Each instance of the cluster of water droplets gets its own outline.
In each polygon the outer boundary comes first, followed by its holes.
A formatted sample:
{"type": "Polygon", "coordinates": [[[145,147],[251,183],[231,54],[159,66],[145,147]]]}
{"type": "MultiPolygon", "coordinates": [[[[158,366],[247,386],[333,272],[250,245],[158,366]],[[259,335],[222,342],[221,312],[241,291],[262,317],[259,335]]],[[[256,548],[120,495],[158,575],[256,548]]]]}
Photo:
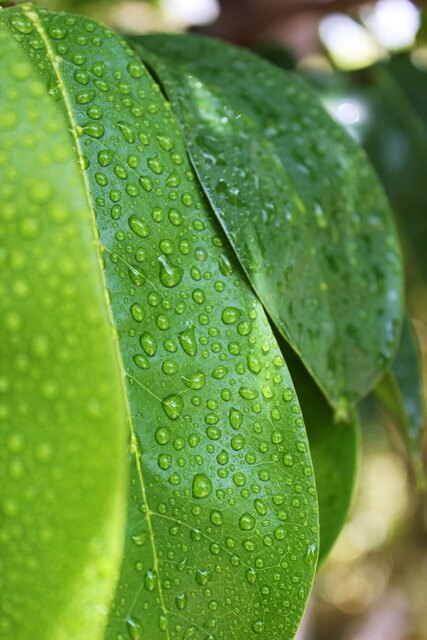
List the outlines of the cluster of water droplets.
{"type": "Polygon", "coordinates": [[[283,638],[292,635],[304,606],[315,565],[317,532],[316,497],[301,412],[284,363],[261,306],[252,293],[198,187],[169,104],[134,54],[108,31],[89,21],[77,22],[74,17],[40,15],[59,77],[46,57],[45,44],[38,34],[23,31],[30,54],[46,79],[46,88],[63,112],[76,145],[93,204],[108,290],[107,294],[125,372],[130,416],[131,489],[125,559],[106,637],[116,640],[151,638],[229,640],[242,636],[242,626],[247,637],[283,638]]]}
{"type": "MultiPolygon", "coordinates": [[[[22,13],[2,13],[0,27],[1,101],[0,120],[0,331],[2,338],[0,361],[0,486],[0,588],[2,595],[0,609],[0,638],[42,637],[54,611],[62,611],[69,584],[82,591],[98,583],[99,575],[111,576],[117,542],[105,539],[103,528],[113,506],[124,465],[118,457],[123,448],[119,425],[124,423],[124,410],[117,392],[120,377],[100,275],[102,271],[94,258],[92,229],[88,224],[87,204],[72,143],[62,117],[46,92],[47,84],[12,38],[36,38],[36,30],[32,21],[22,13]],[[44,610],[33,619],[34,601],[29,594],[38,594],[44,610]],[[105,438],[111,445],[100,453],[99,442],[105,438]],[[101,473],[104,481],[97,485],[101,473]]],[[[98,592],[100,604],[106,605],[109,598],[103,586],[98,592]]],[[[64,615],[63,629],[68,630],[64,615]]]]}
{"type": "Polygon", "coordinates": [[[393,355],[399,334],[402,290],[402,271],[399,248],[391,214],[382,189],[362,151],[328,115],[318,100],[302,82],[246,52],[220,42],[187,36],[184,45],[178,36],[153,36],[142,38],[142,56],[146,55],[163,81],[169,76],[168,65],[175,66],[173,80],[167,83],[168,92],[179,111],[189,141],[193,161],[218,215],[222,220],[238,256],[274,322],[290,340],[336,407],[356,402],[365,395],[393,355]],[[160,57],[151,59],[144,49],[160,57]]]}

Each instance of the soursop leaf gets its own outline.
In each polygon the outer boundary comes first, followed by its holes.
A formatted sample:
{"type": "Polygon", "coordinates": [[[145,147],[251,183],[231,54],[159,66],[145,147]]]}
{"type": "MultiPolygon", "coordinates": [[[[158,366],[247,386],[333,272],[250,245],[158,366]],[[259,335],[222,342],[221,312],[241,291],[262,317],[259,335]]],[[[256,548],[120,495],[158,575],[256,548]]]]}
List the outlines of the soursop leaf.
{"type": "Polygon", "coordinates": [[[422,388],[422,377],[421,356],[416,334],[409,318],[406,318],[399,348],[396,358],[391,367],[375,390],[374,394],[391,416],[401,440],[404,444],[413,468],[416,480],[420,488],[424,488],[426,484],[425,472],[422,455],[422,444],[425,433],[424,414],[424,406],[422,388]]]}
{"type": "Polygon", "coordinates": [[[282,334],[300,356],[331,404],[343,416],[374,387],[396,353],[401,328],[403,308],[401,256],[393,221],[383,190],[364,153],[343,129],[327,114],[314,94],[300,79],[275,67],[251,53],[210,39],[191,35],[155,34],[132,38],[130,42],[160,80],[178,116],[193,164],[206,194],[258,296],[282,334]]]}
{"type": "Polygon", "coordinates": [[[71,138],[44,81],[16,39],[34,38],[37,29],[25,10],[0,11],[0,381],[0,587],[1,596],[0,629],[1,640],[88,640],[102,639],[121,560],[126,501],[126,475],[125,460],[126,416],[118,358],[106,301],[85,185],[79,170],[71,138]]]}
{"type": "Polygon", "coordinates": [[[158,86],[126,43],[102,26],[87,19],[38,11],[28,5],[7,13],[9,23],[18,16],[29,23],[29,33],[12,32],[62,113],[64,127],[75,142],[77,161],[81,163],[99,237],[98,249],[104,260],[104,276],[120,351],[130,427],[130,492],[124,557],[115,604],[110,615],[106,638],[124,637],[175,640],[220,634],[230,639],[244,637],[273,640],[293,638],[306,603],[316,567],[318,540],[317,498],[306,434],[299,404],[287,369],[260,302],[256,298],[202,192],[190,164],[176,118],[158,86]]]}

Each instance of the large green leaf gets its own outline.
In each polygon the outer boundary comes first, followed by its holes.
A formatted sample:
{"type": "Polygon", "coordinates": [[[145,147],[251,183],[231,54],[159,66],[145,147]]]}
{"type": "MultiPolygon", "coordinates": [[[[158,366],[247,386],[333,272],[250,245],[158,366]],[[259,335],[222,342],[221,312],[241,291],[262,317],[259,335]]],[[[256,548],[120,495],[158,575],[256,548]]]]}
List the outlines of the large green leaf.
{"type": "Polygon", "coordinates": [[[125,448],[126,423],[118,360],[114,345],[87,198],[69,134],[63,126],[63,119],[23,51],[4,29],[10,21],[15,34],[35,32],[21,12],[0,12],[0,375],[0,637],[4,640],[101,640],[106,622],[104,610],[110,606],[121,557],[126,499],[125,448]]]}
{"type": "Polygon", "coordinates": [[[357,474],[360,444],[359,424],[356,414],[347,422],[338,419],[322,394],[296,355],[282,339],[278,338],[293,380],[301,406],[306,427],[313,462],[319,506],[320,541],[319,556],[319,565],[323,562],[332,548],[344,525],[351,505],[357,474]]]}
{"type": "Polygon", "coordinates": [[[209,637],[279,639],[292,639],[304,608],[316,567],[318,538],[316,493],[304,425],[291,380],[260,303],[256,300],[195,180],[174,115],[155,82],[125,43],[95,22],[26,8],[9,12],[9,22],[21,20],[25,26],[12,31],[63,112],[64,126],[70,130],[85,169],[86,186],[94,209],[110,299],[125,376],[131,434],[131,487],[125,554],[118,592],[107,633],[107,638],[202,639],[209,637]]]}
{"type": "Polygon", "coordinates": [[[184,129],[189,152],[204,189],[257,293],[277,326],[299,355],[324,391],[332,405],[344,412],[372,388],[395,353],[401,324],[402,306],[402,279],[399,248],[385,196],[363,153],[344,131],[328,116],[309,89],[299,80],[251,54],[212,40],[194,36],[153,35],[132,39],[133,46],[160,78],[184,129]]]}
{"type": "Polygon", "coordinates": [[[425,487],[426,483],[422,457],[422,444],[424,433],[424,411],[422,389],[422,376],[420,352],[416,336],[409,319],[406,319],[398,352],[392,367],[387,373],[375,390],[375,394],[394,419],[396,425],[409,454],[414,470],[417,481],[420,487],[425,487]]]}

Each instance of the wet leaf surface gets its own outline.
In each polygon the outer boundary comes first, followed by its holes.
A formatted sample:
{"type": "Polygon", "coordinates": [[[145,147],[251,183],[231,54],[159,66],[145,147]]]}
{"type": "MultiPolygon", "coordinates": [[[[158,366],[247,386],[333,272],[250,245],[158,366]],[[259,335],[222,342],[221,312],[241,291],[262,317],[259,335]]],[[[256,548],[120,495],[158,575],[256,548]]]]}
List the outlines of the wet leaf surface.
{"type": "Polygon", "coordinates": [[[0,637],[4,640],[29,640],[51,638],[58,640],[101,640],[106,622],[104,611],[110,606],[121,558],[126,499],[125,447],[126,421],[118,360],[105,298],[101,267],[97,258],[86,193],[69,134],[44,82],[12,35],[35,38],[35,26],[22,12],[0,12],[0,196],[0,557],[0,637]]]}
{"type": "Polygon", "coordinates": [[[63,125],[74,139],[95,218],[104,271],[126,386],[130,432],[131,482],[124,559],[115,603],[110,616],[106,638],[200,640],[217,635],[231,640],[244,637],[283,640],[293,637],[304,609],[316,567],[318,539],[317,500],[303,419],[289,374],[259,300],[254,295],[200,189],[189,162],[175,116],[145,68],[123,41],[92,21],[35,11],[27,6],[9,13],[9,20],[23,20],[24,30],[10,29],[62,113],[63,125]]]}
{"type": "Polygon", "coordinates": [[[372,388],[394,355],[400,331],[402,311],[402,279],[399,249],[392,220],[384,194],[362,151],[326,113],[314,95],[299,79],[276,68],[252,54],[206,38],[167,34],[133,38],[132,44],[161,80],[181,123],[190,155],[204,190],[255,289],[276,325],[300,356],[332,404],[343,414],[372,388]]]}
{"type": "Polygon", "coordinates": [[[347,422],[338,419],[296,354],[289,347],[283,339],[277,338],[290,371],[302,410],[308,437],[315,475],[319,506],[320,544],[319,553],[319,566],[324,562],[337,539],[344,525],[350,509],[357,476],[360,451],[360,427],[356,414],[347,422]]]}

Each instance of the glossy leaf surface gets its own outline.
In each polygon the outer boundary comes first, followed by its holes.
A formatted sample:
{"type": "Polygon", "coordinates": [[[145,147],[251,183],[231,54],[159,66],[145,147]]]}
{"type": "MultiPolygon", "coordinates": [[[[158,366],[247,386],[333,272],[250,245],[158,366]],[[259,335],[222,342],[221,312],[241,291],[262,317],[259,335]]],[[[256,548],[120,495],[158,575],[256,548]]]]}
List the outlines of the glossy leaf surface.
{"type": "Polygon", "coordinates": [[[121,557],[126,498],[125,453],[125,412],[117,354],[114,347],[88,202],[72,143],[61,116],[42,81],[10,33],[34,35],[35,30],[21,12],[0,12],[0,196],[0,487],[0,637],[4,640],[44,640],[101,640],[106,622],[104,611],[111,603],[121,557]]]}
{"type": "Polygon", "coordinates": [[[63,112],[64,125],[75,137],[96,219],[104,260],[105,273],[125,376],[131,434],[130,444],[131,484],[125,553],[116,601],[111,614],[106,638],[200,639],[219,634],[231,640],[241,636],[243,624],[246,638],[292,639],[302,614],[316,567],[318,537],[316,496],[304,425],[289,375],[260,303],[253,294],[195,180],[174,115],[154,81],[124,42],[93,21],[25,9],[10,14],[22,16],[29,33],[15,34],[63,112]]]}
{"type": "Polygon", "coordinates": [[[399,249],[392,220],[384,194],[363,153],[344,131],[328,116],[310,90],[299,80],[251,54],[212,40],[193,36],[155,35],[132,39],[132,44],[160,78],[183,126],[189,152],[203,187],[252,284],[276,325],[300,356],[327,396],[331,404],[344,412],[371,389],[395,353],[401,324],[402,304],[402,280],[399,249]]]}

